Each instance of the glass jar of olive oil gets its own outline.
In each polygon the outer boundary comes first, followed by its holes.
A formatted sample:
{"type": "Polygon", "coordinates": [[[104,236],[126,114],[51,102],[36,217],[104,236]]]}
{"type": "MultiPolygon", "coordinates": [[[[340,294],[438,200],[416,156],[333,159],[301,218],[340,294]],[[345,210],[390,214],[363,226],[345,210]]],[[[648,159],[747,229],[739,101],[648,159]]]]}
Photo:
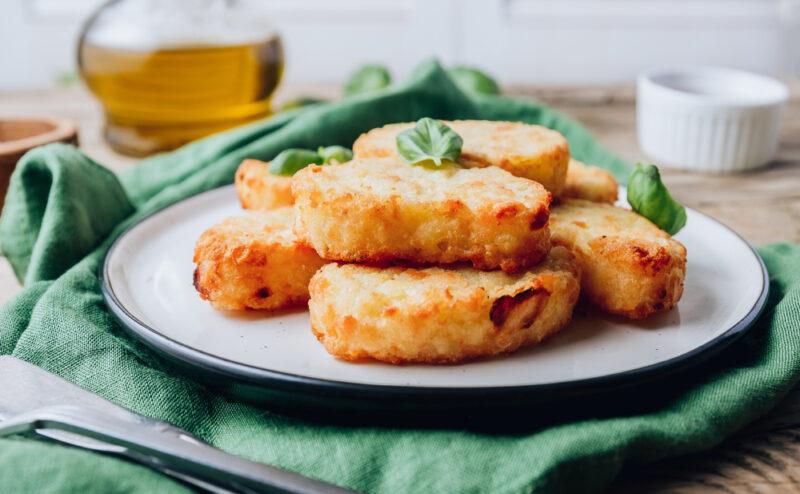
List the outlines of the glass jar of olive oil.
{"type": "Polygon", "coordinates": [[[103,106],[106,118],[105,138],[114,149],[127,154],[144,155],[171,149],[203,136],[264,117],[271,112],[271,97],[282,76],[284,61],[281,40],[266,18],[264,10],[257,0],[116,0],[105,3],[88,21],[82,34],[78,52],[80,74],[103,106]]]}

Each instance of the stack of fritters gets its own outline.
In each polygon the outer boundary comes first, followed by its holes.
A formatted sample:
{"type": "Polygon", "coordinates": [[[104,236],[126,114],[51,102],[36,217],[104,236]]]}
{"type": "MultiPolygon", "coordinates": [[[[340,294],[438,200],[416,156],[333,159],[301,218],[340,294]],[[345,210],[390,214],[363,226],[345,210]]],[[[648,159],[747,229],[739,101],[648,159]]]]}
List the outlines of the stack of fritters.
{"type": "Polygon", "coordinates": [[[465,139],[459,167],[433,169],[405,164],[396,156],[395,135],[414,124],[393,124],[367,132],[353,144],[354,160],[341,165],[309,166],[291,177],[271,175],[265,162],[246,160],[236,174],[236,187],[243,207],[254,211],[251,217],[231,219],[203,233],[195,252],[195,284],[202,297],[220,309],[276,309],[309,302],[312,331],[331,354],[347,360],[374,359],[393,363],[412,362],[449,363],[511,351],[538,342],[569,324],[578,295],[603,311],[637,319],[674,307],[682,293],[686,254],[684,247],[647,220],[629,210],[616,207],[617,183],[608,172],[570,159],[566,141],[560,134],[542,127],[510,122],[459,121],[445,122],[465,139]]]}
{"type": "Polygon", "coordinates": [[[550,250],[548,220],[551,195],[539,183],[514,176],[498,167],[433,170],[407,165],[394,158],[356,158],[348,165],[328,167],[311,166],[295,174],[293,188],[296,216],[295,233],[327,260],[365,264],[328,264],[311,279],[309,305],[312,330],[330,353],[348,360],[370,358],[390,362],[450,362],[515,350],[523,345],[535,343],[566,325],[579,294],[578,270],[573,257],[564,249],[550,250]],[[384,267],[403,262],[404,267],[384,267]]]}

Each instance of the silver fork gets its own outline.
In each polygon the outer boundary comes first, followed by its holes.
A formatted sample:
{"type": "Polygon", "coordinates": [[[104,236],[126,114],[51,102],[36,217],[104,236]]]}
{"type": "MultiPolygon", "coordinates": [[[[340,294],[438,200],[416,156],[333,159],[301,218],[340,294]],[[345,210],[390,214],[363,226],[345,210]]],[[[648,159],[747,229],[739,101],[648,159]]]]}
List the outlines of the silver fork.
{"type": "Polygon", "coordinates": [[[0,397],[0,437],[13,434],[32,433],[81,448],[125,457],[207,491],[217,493],[251,493],[343,494],[355,492],[290,472],[240,458],[216,449],[188,433],[167,423],[143,417],[80,388],[51,373],[13,357],[3,356],[0,360],[0,374],[4,382],[0,397]]]}

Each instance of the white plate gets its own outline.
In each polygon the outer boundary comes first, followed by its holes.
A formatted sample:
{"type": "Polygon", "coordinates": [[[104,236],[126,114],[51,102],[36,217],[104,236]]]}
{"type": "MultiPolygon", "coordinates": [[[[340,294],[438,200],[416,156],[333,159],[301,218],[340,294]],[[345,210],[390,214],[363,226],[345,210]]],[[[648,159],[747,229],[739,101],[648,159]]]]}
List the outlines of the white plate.
{"type": "Polygon", "coordinates": [[[120,236],[108,253],[103,270],[103,285],[108,305],[128,330],[165,354],[187,366],[230,379],[240,379],[253,385],[312,393],[323,390],[369,396],[388,391],[410,398],[428,396],[464,395],[477,392],[512,390],[535,394],[540,391],[634,380],[689,364],[732,341],[754,321],[764,304],[768,287],[765,267],[751,247],[731,230],[704,215],[689,209],[687,226],[676,236],[689,250],[684,296],[675,310],[638,323],[594,314],[577,316],[571,325],[545,344],[506,356],[451,366],[394,366],[378,363],[346,363],[328,355],[310,331],[307,311],[271,315],[257,312],[221,313],[199,298],[192,284],[194,243],[203,230],[229,216],[242,214],[232,185],[191,197],[147,217],[120,236]]]}

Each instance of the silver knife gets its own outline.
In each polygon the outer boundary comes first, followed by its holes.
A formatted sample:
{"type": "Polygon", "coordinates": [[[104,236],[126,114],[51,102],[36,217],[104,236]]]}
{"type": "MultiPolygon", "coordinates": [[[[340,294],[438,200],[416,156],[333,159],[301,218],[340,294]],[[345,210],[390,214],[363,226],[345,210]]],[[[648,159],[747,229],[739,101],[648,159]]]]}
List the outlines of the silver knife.
{"type": "Polygon", "coordinates": [[[0,436],[31,432],[71,445],[104,453],[123,456],[208,491],[217,493],[240,492],[318,494],[342,494],[355,492],[290,472],[240,458],[216,449],[185,431],[167,423],[146,418],[80,388],[51,373],[13,357],[0,356],[0,375],[3,379],[3,388],[0,392],[0,436]]]}

